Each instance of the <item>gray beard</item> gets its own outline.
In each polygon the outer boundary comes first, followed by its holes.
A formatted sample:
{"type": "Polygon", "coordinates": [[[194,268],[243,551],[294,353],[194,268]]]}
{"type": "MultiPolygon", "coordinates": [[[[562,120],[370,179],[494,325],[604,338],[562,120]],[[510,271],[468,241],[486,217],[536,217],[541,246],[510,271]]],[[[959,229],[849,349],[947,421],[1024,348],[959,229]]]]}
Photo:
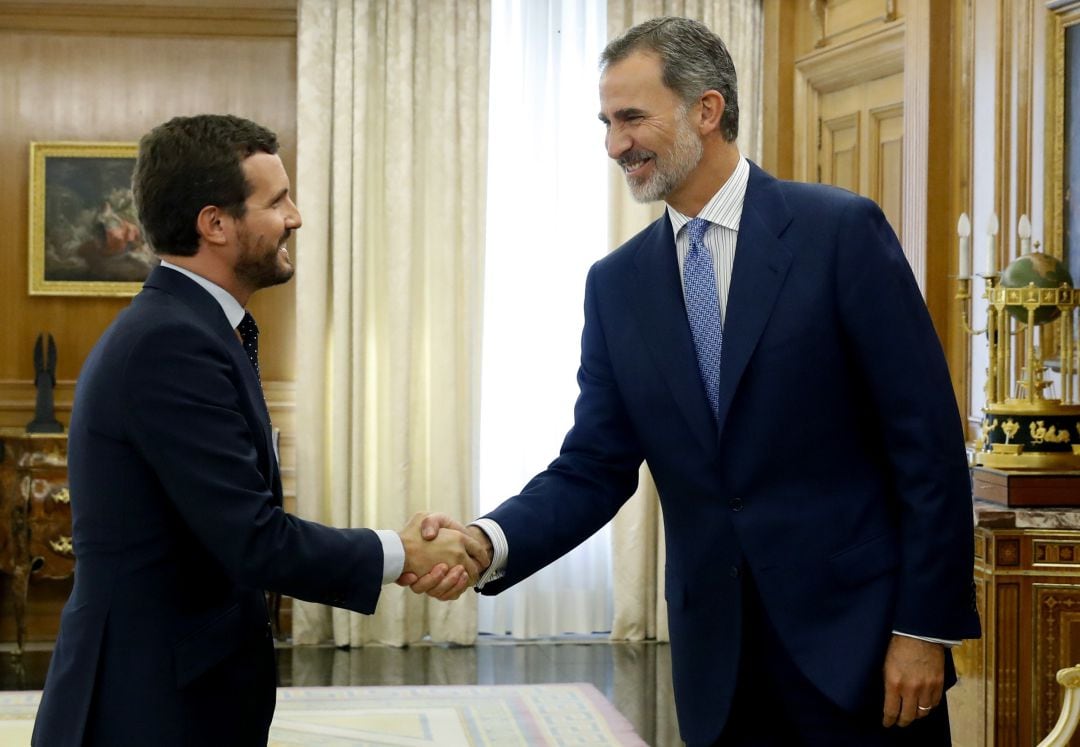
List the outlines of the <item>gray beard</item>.
{"type": "Polygon", "coordinates": [[[678,120],[675,136],[670,153],[662,160],[654,155],[654,170],[652,175],[643,182],[635,182],[627,179],[628,186],[634,199],[641,203],[646,203],[663,200],[680,185],[700,162],[703,156],[704,148],[701,140],[693,131],[683,115],[678,120]]]}

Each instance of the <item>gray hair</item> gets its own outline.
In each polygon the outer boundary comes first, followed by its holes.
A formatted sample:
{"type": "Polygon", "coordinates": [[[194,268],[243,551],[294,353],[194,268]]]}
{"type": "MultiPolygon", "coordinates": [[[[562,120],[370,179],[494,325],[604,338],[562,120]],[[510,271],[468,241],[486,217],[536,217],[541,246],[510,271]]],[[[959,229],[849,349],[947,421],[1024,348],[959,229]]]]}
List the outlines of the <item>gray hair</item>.
{"type": "Polygon", "coordinates": [[[601,54],[600,65],[601,71],[639,51],[651,52],[661,58],[663,83],[681,97],[685,105],[693,105],[707,90],[716,90],[724,97],[725,107],[720,124],[721,135],[729,142],[734,142],[738,134],[738,104],[736,71],[731,57],[723,41],[703,24],[692,19],[677,17],[663,17],[649,20],[631,28],[621,36],[610,42],[601,54]]]}

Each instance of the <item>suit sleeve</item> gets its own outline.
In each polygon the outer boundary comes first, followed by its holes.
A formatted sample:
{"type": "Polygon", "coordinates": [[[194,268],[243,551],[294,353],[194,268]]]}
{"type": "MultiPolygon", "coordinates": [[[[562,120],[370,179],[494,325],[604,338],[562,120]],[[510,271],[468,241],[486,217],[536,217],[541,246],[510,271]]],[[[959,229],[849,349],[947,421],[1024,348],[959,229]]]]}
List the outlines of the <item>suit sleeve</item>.
{"type": "Polygon", "coordinates": [[[185,524],[239,586],[278,591],[300,599],[342,607],[369,614],[374,611],[381,588],[384,555],[376,533],[367,529],[336,529],[300,519],[283,511],[259,469],[253,432],[241,408],[241,383],[223,339],[194,326],[177,321],[145,333],[132,348],[121,373],[128,401],[125,423],[130,438],[161,482],[163,490],[185,524]]]}
{"type": "Polygon", "coordinates": [[[576,547],[608,522],[636,489],[639,466],[643,460],[642,451],[625,409],[609,357],[599,310],[596,266],[586,280],[585,321],[581,346],[581,361],[578,373],[579,394],[574,411],[574,424],[565,439],[558,457],[545,470],[530,481],[518,496],[510,498],[485,517],[495,520],[505,533],[509,550],[506,575],[485,585],[481,593],[493,594],[517,583],[576,547]]]}
{"type": "Polygon", "coordinates": [[[837,239],[837,298],[851,357],[864,373],[888,463],[900,529],[901,564],[893,629],[917,636],[956,640],[980,635],[973,588],[973,522],[970,481],[965,450],[964,433],[945,358],[924,301],[899,244],[879,207],[860,197],[849,202],[837,239]]]}

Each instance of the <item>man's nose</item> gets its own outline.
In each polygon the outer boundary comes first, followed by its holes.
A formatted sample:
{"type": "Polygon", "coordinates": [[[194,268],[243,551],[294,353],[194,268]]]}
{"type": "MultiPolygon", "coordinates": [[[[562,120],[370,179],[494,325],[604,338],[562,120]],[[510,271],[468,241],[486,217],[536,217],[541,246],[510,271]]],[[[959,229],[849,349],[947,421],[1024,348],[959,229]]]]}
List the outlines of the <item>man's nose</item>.
{"type": "Polygon", "coordinates": [[[622,129],[612,125],[607,132],[605,139],[605,144],[608,156],[612,159],[617,159],[623,155],[630,149],[631,141],[622,129]]]}

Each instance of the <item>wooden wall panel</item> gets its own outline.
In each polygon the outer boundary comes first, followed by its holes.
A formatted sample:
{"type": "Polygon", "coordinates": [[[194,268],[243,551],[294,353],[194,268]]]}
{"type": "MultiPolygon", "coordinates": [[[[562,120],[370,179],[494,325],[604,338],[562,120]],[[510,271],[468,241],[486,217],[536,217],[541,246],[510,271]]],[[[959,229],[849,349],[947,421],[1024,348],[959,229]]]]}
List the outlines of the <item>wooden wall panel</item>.
{"type": "MultiPolygon", "coordinates": [[[[1056,679],[1056,671],[1076,665],[1080,654],[1080,589],[1070,585],[1037,583],[1033,585],[1035,622],[1033,628],[1035,656],[1035,668],[1039,678],[1032,683],[1034,734],[1037,740],[1048,734],[1056,722],[1060,713],[1063,689],[1056,679]]],[[[1065,543],[1055,543],[1067,546],[1069,558],[1075,558],[1080,542],[1072,541],[1065,543]]],[[[1080,737],[1070,743],[1080,745],[1080,737]]]]}
{"type": "MultiPolygon", "coordinates": [[[[0,208],[9,220],[0,236],[0,256],[4,262],[0,285],[0,381],[30,381],[33,375],[32,346],[38,331],[51,331],[58,343],[58,378],[74,379],[92,344],[128,299],[32,297],[27,293],[28,239],[29,143],[36,140],[134,141],[153,126],[175,115],[225,111],[254,119],[279,132],[287,169],[295,171],[296,42],[292,36],[172,37],[115,34],[108,26],[109,15],[79,19],[86,32],[53,31],[45,32],[12,29],[11,4],[0,5],[0,133],[0,208]]],[[[260,293],[251,306],[266,334],[262,366],[264,379],[291,381],[294,377],[294,288],[292,284],[260,293]]],[[[161,28],[168,29],[168,16],[154,18],[161,28]]],[[[238,35],[243,33],[243,20],[235,20],[238,35]]]]}
{"type": "Polygon", "coordinates": [[[762,74],[763,116],[762,135],[762,167],[779,178],[793,179],[793,140],[791,136],[793,111],[793,93],[796,21],[798,6],[785,0],[763,0],[764,31],[763,48],[764,68],[762,74]]]}
{"type": "Polygon", "coordinates": [[[859,191],[860,140],[858,114],[852,114],[837,118],[823,121],[821,125],[822,172],[820,180],[855,192],[859,191]]]}
{"type": "Polygon", "coordinates": [[[795,7],[795,56],[799,57],[825,47],[842,45],[873,34],[881,25],[904,19],[907,13],[908,0],[818,0],[811,2],[789,3],[795,7]]]}
{"type": "Polygon", "coordinates": [[[870,163],[871,171],[870,185],[872,197],[881,207],[891,225],[902,226],[903,154],[903,105],[894,105],[869,112],[871,123],[871,131],[870,142],[875,154],[870,163]]]}

